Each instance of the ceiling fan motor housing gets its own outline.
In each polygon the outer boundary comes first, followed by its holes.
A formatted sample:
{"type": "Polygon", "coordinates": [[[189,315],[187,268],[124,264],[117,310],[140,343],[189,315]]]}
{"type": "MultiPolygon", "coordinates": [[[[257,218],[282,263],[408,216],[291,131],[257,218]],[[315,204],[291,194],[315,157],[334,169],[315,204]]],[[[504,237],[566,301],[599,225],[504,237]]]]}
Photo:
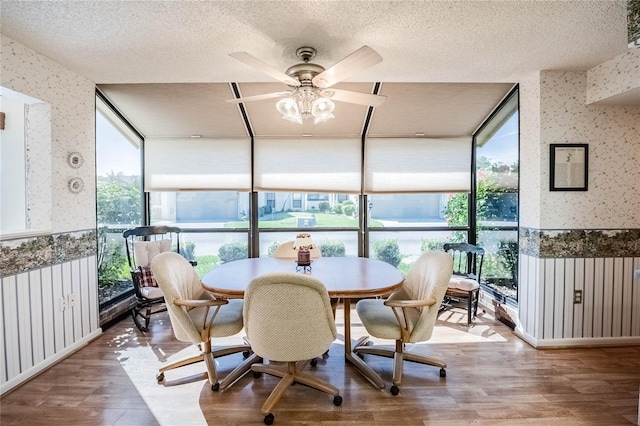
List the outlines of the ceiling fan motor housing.
{"type": "Polygon", "coordinates": [[[311,80],[317,75],[325,71],[325,68],[319,65],[311,63],[300,63],[290,67],[286,70],[286,74],[294,78],[298,79],[303,86],[312,86],[311,80]]]}

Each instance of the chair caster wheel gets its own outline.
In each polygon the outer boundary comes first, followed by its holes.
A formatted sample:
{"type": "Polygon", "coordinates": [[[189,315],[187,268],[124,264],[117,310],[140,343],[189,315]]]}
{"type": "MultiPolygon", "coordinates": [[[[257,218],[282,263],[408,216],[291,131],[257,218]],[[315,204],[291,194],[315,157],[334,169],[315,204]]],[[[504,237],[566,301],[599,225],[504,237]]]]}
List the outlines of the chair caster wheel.
{"type": "Polygon", "coordinates": [[[211,385],[211,390],[215,392],[219,391],[220,386],[219,383],[216,383],[211,385]]]}
{"type": "Polygon", "coordinates": [[[341,405],[343,400],[341,396],[339,395],[338,395],[334,397],[333,402],[335,406],[339,406],[341,405]]]}
{"type": "Polygon", "coordinates": [[[260,372],[255,371],[253,372],[253,376],[255,379],[259,379],[262,375],[262,373],[260,372]]]}
{"type": "Polygon", "coordinates": [[[443,368],[441,368],[439,374],[440,377],[446,377],[446,370],[443,368]]]}
{"type": "Polygon", "coordinates": [[[164,380],[164,373],[160,373],[156,375],[156,379],[158,384],[162,383],[164,380]]]}
{"type": "Polygon", "coordinates": [[[397,396],[399,392],[399,388],[395,385],[393,385],[390,389],[391,394],[395,396],[396,394],[397,396]]]}
{"type": "Polygon", "coordinates": [[[270,413],[264,417],[264,422],[266,425],[270,425],[273,423],[274,419],[274,415],[270,413]]]}
{"type": "Polygon", "coordinates": [[[323,359],[325,359],[329,358],[329,350],[327,350],[322,356],[323,359]]]}
{"type": "Polygon", "coordinates": [[[312,367],[316,367],[318,362],[319,361],[315,358],[311,360],[310,359],[310,364],[312,367]]]}
{"type": "Polygon", "coordinates": [[[244,359],[248,358],[250,355],[251,354],[250,351],[243,351],[242,354],[244,359]]]}

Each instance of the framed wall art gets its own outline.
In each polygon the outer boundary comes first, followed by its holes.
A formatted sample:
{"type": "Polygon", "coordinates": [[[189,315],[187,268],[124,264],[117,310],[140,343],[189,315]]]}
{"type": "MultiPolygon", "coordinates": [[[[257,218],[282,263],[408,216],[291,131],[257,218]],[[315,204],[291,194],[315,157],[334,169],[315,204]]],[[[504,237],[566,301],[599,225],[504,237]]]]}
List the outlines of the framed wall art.
{"type": "Polygon", "coordinates": [[[588,144],[550,144],[550,191],[588,191],[588,144]]]}

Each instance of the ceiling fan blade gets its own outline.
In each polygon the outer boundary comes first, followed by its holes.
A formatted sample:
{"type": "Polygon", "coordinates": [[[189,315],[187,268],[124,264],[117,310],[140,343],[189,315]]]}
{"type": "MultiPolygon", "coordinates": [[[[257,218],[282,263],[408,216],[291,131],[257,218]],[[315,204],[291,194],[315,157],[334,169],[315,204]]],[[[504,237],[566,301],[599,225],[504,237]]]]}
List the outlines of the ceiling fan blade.
{"type": "Polygon", "coordinates": [[[227,103],[240,103],[256,101],[286,96],[291,95],[291,91],[284,91],[280,92],[276,92],[259,95],[251,96],[240,98],[226,100],[227,103]]]}
{"type": "Polygon", "coordinates": [[[282,82],[290,86],[300,86],[300,82],[297,80],[258,59],[246,52],[236,52],[228,54],[232,57],[258,70],[263,72],[277,80],[282,82]]]}
{"type": "Polygon", "coordinates": [[[322,88],[326,88],[346,79],[357,73],[382,61],[382,57],[373,49],[365,45],[326,70],[312,78],[312,83],[317,87],[322,88]]]}
{"type": "Polygon", "coordinates": [[[376,107],[380,106],[386,100],[386,96],[370,94],[358,92],[336,89],[331,88],[321,92],[321,96],[337,101],[358,104],[376,107]]]}

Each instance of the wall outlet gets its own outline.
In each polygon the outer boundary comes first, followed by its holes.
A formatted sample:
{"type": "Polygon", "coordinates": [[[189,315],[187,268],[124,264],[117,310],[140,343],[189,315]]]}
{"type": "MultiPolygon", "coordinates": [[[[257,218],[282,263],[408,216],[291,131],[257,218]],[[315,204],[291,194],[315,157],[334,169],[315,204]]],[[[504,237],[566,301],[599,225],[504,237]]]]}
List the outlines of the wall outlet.
{"type": "Polygon", "coordinates": [[[573,303],[576,304],[581,304],[582,302],[582,290],[574,290],[573,303]]]}
{"type": "Polygon", "coordinates": [[[67,299],[64,297],[60,297],[59,299],[60,311],[64,312],[67,308],[67,299]]]}
{"type": "Polygon", "coordinates": [[[76,297],[74,293],[71,293],[67,295],[67,308],[70,308],[75,306],[76,302],[76,297]]]}

